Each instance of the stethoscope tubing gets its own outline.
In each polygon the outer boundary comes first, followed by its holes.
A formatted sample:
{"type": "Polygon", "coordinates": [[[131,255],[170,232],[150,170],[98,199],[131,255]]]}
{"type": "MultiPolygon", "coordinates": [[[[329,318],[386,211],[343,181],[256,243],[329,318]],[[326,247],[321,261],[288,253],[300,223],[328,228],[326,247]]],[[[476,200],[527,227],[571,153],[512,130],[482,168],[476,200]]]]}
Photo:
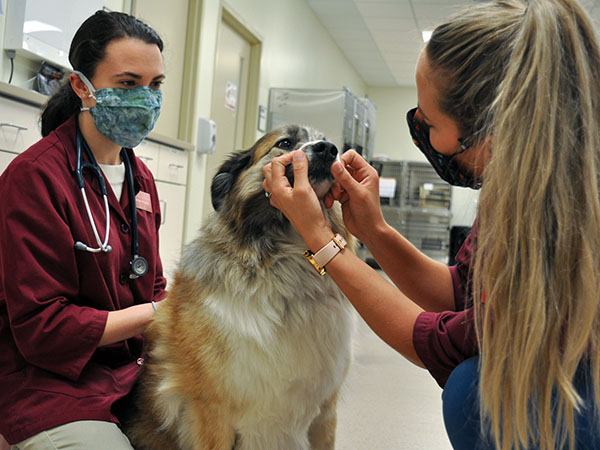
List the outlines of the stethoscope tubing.
{"type": "MultiPolygon", "coordinates": [[[[101,171],[92,152],[84,141],[78,126],[77,125],[76,140],[77,152],[75,172],[76,179],[81,192],[85,207],[98,247],[94,248],[88,246],[80,241],[75,242],[74,249],[96,253],[103,252],[108,253],[113,249],[108,243],[110,232],[110,211],[105,181],[101,171]],[[85,190],[85,183],[83,177],[83,172],[86,168],[92,171],[98,180],[103,198],[105,209],[106,224],[104,242],[102,242],[91,211],[85,190]],[[90,162],[86,162],[82,160],[82,147],[84,147],[90,162]]],[[[144,275],[148,269],[148,263],[143,257],[139,256],[139,249],[137,211],[133,177],[130,160],[125,149],[121,149],[121,156],[125,165],[131,211],[132,229],[132,238],[131,259],[130,263],[132,274],[130,274],[130,278],[134,279],[144,275]]]]}
{"type": "Polygon", "coordinates": [[[99,236],[95,222],[92,215],[86,193],[85,192],[85,188],[81,187],[81,191],[88,217],[90,221],[92,229],[99,247],[95,248],[88,247],[87,251],[94,253],[97,253],[101,251],[108,252],[112,249],[108,244],[109,237],[110,231],[110,213],[107,195],[103,193],[103,198],[105,207],[106,225],[106,232],[104,242],[102,242],[99,236]]]}
{"type": "Polygon", "coordinates": [[[76,247],[93,253],[97,253],[101,251],[106,252],[110,252],[111,248],[108,244],[110,229],[110,209],[109,211],[107,192],[105,182],[101,172],[93,154],[84,141],[78,126],[77,127],[76,144],[77,150],[75,174],[84,202],[89,221],[93,231],[98,247],[93,248],[82,243],[76,247]],[[104,243],[100,238],[89,204],[85,190],[85,183],[83,177],[83,170],[88,169],[94,173],[99,183],[105,207],[106,227],[104,243]],[[82,147],[84,147],[90,162],[83,161],[82,156],[82,147]]]}

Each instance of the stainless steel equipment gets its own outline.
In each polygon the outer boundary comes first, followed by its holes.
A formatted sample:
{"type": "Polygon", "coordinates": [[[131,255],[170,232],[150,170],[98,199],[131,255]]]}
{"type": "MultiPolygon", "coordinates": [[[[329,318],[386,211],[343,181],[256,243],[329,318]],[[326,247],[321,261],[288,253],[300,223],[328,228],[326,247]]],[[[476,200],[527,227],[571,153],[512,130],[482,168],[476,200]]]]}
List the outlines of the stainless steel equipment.
{"type": "Polygon", "coordinates": [[[295,123],[312,127],[324,133],[342,152],[352,148],[369,160],[373,157],[376,119],[376,108],[369,98],[359,98],[347,89],[335,90],[271,88],[269,94],[269,106],[267,122],[267,132],[286,124],[295,123]]]}

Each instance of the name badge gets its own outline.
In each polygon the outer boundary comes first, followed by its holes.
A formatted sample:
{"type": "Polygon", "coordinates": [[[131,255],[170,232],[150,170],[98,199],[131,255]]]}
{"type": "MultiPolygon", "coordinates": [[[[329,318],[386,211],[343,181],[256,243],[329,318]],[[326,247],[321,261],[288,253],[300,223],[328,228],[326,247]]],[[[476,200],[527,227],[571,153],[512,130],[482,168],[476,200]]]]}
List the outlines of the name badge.
{"type": "Polygon", "coordinates": [[[142,210],[152,213],[152,209],[151,198],[149,193],[143,191],[139,191],[135,198],[136,204],[136,208],[142,210]]]}

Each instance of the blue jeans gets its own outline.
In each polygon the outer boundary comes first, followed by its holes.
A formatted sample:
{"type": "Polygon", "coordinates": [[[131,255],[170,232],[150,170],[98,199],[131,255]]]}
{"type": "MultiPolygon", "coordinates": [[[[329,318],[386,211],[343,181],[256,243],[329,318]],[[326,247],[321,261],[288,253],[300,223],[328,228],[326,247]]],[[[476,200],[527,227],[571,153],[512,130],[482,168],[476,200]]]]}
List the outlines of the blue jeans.
{"type": "MultiPolygon", "coordinates": [[[[479,379],[479,355],[463,361],[451,374],[442,393],[444,422],[451,444],[455,450],[490,450],[495,448],[489,434],[482,433],[479,415],[478,383],[479,379]]],[[[592,383],[588,376],[588,372],[583,368],[579,369],[575,378],[575,387],[586,405],[575,418],[576,450],[600,450],[600,427],[593,411],[594,395],[591,389],[592,383]]]]}

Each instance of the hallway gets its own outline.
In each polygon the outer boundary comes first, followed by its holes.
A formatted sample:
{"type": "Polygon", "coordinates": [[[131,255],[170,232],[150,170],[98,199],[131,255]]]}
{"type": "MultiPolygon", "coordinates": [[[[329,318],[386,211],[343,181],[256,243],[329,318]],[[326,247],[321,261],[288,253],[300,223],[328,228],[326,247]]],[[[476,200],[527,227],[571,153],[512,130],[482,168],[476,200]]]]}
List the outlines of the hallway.
{"type": "Polygon", "coordinates": [[[375,335],[361,318],[358,318],[355,336],[354,351],[354,360],[343,388],[338,406],[337,450],[452,450],[445,431],[442,416],[441,389],[427,371],[414,365],[397,353],[375,335]]]}

